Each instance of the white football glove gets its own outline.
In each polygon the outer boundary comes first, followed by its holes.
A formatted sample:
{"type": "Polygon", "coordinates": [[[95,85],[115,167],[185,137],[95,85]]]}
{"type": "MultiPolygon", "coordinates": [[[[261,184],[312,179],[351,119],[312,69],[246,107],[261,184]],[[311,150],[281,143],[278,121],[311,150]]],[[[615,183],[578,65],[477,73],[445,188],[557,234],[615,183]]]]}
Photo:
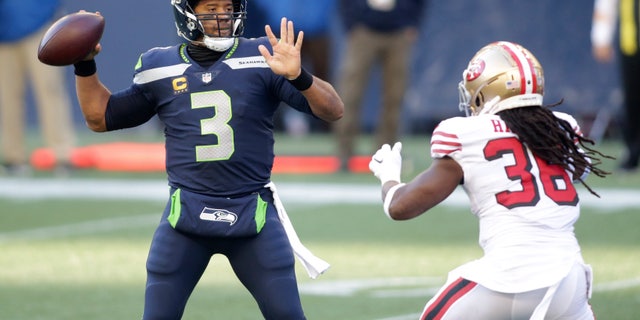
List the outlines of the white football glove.
{"type": "Polygon", "coordinates": [[[401,142],[396,142],[392,149],[389,144],[385,144],[373,155],[368,167],[380,181],[382,185],[389,181],[394,181],[401,182],[400,178],[401,176],[402,161],[401,152],[402,146],[401,142]]]}

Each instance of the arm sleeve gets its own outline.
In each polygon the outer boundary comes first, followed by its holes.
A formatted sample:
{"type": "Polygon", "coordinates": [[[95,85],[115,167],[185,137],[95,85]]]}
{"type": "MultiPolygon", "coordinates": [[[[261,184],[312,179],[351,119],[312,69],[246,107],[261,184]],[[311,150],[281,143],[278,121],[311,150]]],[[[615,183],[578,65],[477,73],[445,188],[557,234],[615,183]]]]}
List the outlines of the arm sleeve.
{"type": "Polygon", "coordinates": [[[450,119],[446,119],[440,122],[433,131],[430,143],[430,152],[433,159],[448,157],[453,157],[454,154],[461,151],[462,144],[459,137],[456,133],[455,126],[451,124],[454,118],[450,119]]]}
{"type": "Polygon", "coordinates": [[[114,94],[109,99],[105,113],[105,118],[107,130],[110,131],[138,126],[145,123],[153,117],[156,113],[155,105],[147,99],[141,91],[134,86],[114,94]]]}
{"type": "Polygon", "coordinates": [[[315,118],[319,119],[312,111],[309,103],[301,92],[288,82],[285,78],[281,76],[273,75],[274,79],[274,88],[275,88],[277,97],[283,102],[294,109],[300,112],[305,113],[315,118]]]}

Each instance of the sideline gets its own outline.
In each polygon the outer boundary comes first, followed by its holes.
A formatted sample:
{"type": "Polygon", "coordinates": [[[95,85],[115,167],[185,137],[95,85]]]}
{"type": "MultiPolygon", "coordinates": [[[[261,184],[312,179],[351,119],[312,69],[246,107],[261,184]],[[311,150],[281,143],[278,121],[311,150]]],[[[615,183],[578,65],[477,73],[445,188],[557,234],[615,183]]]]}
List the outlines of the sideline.
{"type": "MultiPolygon", "coordinates": [[[[0,198],[19,200],[74,199],[122,199],[152,201],[167,201],[169,194],[169,190],[165,180],[89,179],[57,179],[53,178],[33,179],[4,178],[0,180],[0,198]]],[[[316,204],[349,203],[354,204],[361,203],[370,204],[380,203],[380,192],[378,184],[301,183],[282,182],[277,184],[278,191],[285,204],[316,204]]],[[[595,197],[579,186],[582,207],[607,209],[603,213],[609,212],[613,209],[634,208],[640,208],[640,199],[638,190],[624,189],[606,189],[598,190],[601,198],[595,197]]],[[[463,207],[468,207],[468,200],[463,190],[459,188],[440,205],[463,207]]]]}

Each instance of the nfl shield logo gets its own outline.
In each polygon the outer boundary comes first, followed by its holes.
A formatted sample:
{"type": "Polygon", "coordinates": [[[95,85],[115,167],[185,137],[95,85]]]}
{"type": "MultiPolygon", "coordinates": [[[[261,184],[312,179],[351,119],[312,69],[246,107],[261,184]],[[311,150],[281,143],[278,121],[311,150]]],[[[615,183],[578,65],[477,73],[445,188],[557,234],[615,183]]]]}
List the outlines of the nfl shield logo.
{"type": "Polygon", "coordinates": [[[207,84],[211,82],[212,80],[212,74],[210,73],[205,73],[203,74],[202,75],[202,79],[203,83],[207,84]]]}

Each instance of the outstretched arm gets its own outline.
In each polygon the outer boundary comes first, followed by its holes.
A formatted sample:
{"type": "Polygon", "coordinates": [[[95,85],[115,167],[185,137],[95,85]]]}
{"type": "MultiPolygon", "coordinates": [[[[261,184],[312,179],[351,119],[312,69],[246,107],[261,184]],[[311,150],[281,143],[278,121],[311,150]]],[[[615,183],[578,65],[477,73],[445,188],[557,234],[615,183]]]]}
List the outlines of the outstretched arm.
{"type": "MultiPolygon", "coordinates": [[[[111,93],[102,83],[98,77],[94,57],[99,54],[102,48],[100,44],[97,44],[93,51],[81,62],[74,64],[74,69],[76,84],[76,94],[80,107],[85,119],[87,127],[93,131],[100,132],[106,131],[105,112],[111,93]]],[[[79,12],[85,12],[83,9],[79,12]]],[[[95,13],[99,15],[100,11],[95,13]]]]}
{"type": "MultiPolygon", "coordinates": [[[[439,159],[434,159],[431,166],[417,176],[410,182],[397,190],[390,200],[388,210],[390,217],[395,220],[404,220],[411,219],[420,215],[446,199],[455,189],[459,184],[462,179],[463,175],[462,169],[455,160],[447,157],[439,159]]],[[[390,183],[383,185],[383,196],[393,185],[390,183]]]]}
{"type": "Polygon", "coordinates": [[[281,32],[280,39],[277,38],[269,25],[265,26],[265,31],[273,50],[273,55],[264,45],[260,45],[258,49],[274,73],[283,76],[293,84],[305,97],[309,103],[314,114],[318,117],[326,121],[335,121],[342,117],[344,110],[343,102],[331,84],[306,72],[302,67],[301,60],[301,49],[303,41],[304,33],[300,31],[296,40],[293,22],[282,17],[281,24],[281,32]]]}
{"type": "Polygon", "coordinates": [[[382,196],[384,212],[393,220],[407,220],[418,216],[430,209],[444,200],[452,193],[463,178],[463,170],[456,161],[448,157],[434,160],[431,166],[408,183],[401,183],[401,175],[402,159],[401,154],[402,144],[398,142],[392,147],[387,144],[383,145],[372,157],[369,167],[376,177],[381,180],[382,190],[382,196]]]}
{"type": "MultiPolygon", "coordinates": [[[[97,72],[87,76],[76,75],[76,92],[78,101],[86,122],[87,127],[93,131],[100,132],[106,131],[105,112],[111,93],[103,84],[99,79],[97,72]]],[[[78,64],[86,67],[90,67],[90,64],[96,64],[92,57],[90,60],[86,60],[78,64]]],[[[79,70],[77,66],[75,70],[79,70]]]]}

